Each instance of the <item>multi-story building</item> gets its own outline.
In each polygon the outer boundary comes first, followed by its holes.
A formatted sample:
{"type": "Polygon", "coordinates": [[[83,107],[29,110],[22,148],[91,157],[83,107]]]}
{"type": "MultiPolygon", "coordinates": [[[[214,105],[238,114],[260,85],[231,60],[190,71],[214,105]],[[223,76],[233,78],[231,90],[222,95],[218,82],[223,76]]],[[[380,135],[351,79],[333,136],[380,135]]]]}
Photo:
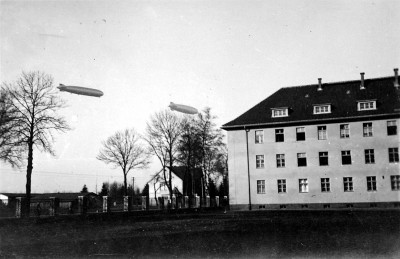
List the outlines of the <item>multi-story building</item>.
{"type": "Polygon", "coordinates": [[[400,205],[399,123],[400,113],[400,93],[397,68],[394,76],[366,80],[361,72],[361,80],[331,83],[322,83],[320,78],[318,84],[302,86],[282,88],[243,114],[222,127],[227,132],[228,138],[229,198],[231,209],[318,208],[359,207],[391,207],[400,205]]]}

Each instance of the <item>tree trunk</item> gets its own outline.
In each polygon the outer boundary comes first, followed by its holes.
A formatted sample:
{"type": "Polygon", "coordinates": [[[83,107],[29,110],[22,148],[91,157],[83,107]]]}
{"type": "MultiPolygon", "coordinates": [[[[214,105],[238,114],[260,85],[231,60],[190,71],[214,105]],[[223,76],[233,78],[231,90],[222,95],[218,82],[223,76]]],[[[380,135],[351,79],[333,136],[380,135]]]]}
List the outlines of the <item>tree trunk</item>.
{"type": "Polygon", "coordinates": [[[127,175],[124,170],[124,196],[127,196],[127,175]]]}
{"type": "Polygon", "coordinates": [[[27,178],[26,187],[26,195],[25,212],[26,217],[29,217],[30,213],[30,209],[31,193],[31,177],[33,169],[33,145],[32,141],[29,141],[28,148],[28,158],[27,171],[26,180],[27,178]]]}

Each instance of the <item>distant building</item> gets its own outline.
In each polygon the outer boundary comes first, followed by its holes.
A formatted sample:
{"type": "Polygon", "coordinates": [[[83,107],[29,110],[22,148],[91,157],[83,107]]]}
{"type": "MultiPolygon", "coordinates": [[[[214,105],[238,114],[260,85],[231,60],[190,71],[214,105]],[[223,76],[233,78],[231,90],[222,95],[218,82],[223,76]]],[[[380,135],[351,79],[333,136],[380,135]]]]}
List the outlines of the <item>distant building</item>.
{"type": "Polygon", "coordinates": [[[394,75],[390,77],[365,79],[362,72],[360,80],[332,83],[322,83],[320,78],[318,84],[302,86],[282,88],[240,116],[222,127],[228,134],[229,196],[229,201],[232,209],[259,209],[369,207],[400,206],[399,134],[400,102],[400,92],[397,68],[394,75]]]}
{"type": "MultiPolygon", "coordinates": [[[[190,172],[185,166],[178,166],[176,167],[172,167],[171,171],[172,179],[172,184],[173,192],[176,196],[185,195],[183,196],[201,195],[201,178],[202,176],[201,169],[195,169],[190,172]]],[[[169,198],[169,191],[166,182],[169,178],[169,172],[167,168],[165,179],[162,171],[153,176],[148,182],[149,188],[149,198],[153,199],[161,197],[169,198]]]]}

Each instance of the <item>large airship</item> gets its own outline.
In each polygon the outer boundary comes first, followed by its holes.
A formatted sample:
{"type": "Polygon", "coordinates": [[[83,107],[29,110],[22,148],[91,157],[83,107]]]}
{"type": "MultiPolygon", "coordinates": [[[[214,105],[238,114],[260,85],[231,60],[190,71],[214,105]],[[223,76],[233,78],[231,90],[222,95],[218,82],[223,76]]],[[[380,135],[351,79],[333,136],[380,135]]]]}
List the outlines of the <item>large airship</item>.
{"type": "Polygon", "coordinates": [[[171,110],[173,110],[184,113],[189,114],[196,114],[198,113],[197,109],[189,106],[180,104],[176,104],[172,102],[169,103],[171,104],[167,107],[170,107],[171,110]]]}
{"type": "Polygon", "coordinates": [[[64,91],[69,92],[74,94],[83,95],[89,96],[100,97],[104,94],[102,91],[95,89],[83,87],[75,86],[66,86],[62,84],[60,84],[57,88],[61,90],[59,91],[64,91]]]}

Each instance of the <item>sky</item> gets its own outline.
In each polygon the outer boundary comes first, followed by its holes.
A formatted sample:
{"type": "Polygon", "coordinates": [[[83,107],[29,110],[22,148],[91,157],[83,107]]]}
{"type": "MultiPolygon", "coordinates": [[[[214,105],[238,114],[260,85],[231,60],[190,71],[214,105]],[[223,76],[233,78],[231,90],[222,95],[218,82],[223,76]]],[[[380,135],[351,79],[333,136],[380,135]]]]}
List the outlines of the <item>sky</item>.
{"type": "MultiPolygon", "coordinates": [[[[182,1],[0,1],[0,83],[17,81],[23,71],[41,71],[53,76],[55,86],[61,84],[89,87],[102,90],[105,94],[100,98],[82,96],[63,92],[59,94],[69,106],[60,111],[72,128],[68,133],[55,134],[55,157],[35,150],[32,180],[32,192],[80,191],[85,183],[91,191],[100,191],[102,182],[123,181],[122,169],[112,167],[96,159],[102,142],[117,131],[132,128],[143,134],[151,115],[168,108],[170,102],[192,106],[200,110],[210,106],[219,127],[240,115],[282,87],[315,84],[320,76],[324,83],[360,79],[360,72],[365,72],[365,78],[393,76],[393,69],[400,66],[400,36],[398,26],[400,22],[400,1],[372,0],[335,1],[309,0],[254,1],[247,0],[218,1],[214,0],[182,1]]],[[[26,168],[14,169],[0,162],[0,192],[24,192],[26,183],[26,168]]],[[[148,178],[160,169],[160,163],[155,158],[148,169],[130,171],[128,177],[135,177],[135,187],[142,189],[148,178]]]]}

